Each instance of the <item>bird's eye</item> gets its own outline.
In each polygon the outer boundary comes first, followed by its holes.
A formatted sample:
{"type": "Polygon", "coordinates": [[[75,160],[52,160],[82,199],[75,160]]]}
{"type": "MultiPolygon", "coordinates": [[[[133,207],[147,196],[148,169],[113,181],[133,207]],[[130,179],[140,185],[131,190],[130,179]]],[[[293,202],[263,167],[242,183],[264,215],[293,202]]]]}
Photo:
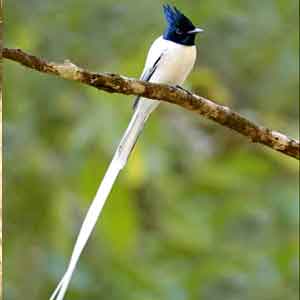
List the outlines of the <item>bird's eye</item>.
{"type": "Polygon", "coordinates": [[[183,33],[180,29],[176,29],[176,34],[180,34],[179,35],[183,34],[183,33]]]}

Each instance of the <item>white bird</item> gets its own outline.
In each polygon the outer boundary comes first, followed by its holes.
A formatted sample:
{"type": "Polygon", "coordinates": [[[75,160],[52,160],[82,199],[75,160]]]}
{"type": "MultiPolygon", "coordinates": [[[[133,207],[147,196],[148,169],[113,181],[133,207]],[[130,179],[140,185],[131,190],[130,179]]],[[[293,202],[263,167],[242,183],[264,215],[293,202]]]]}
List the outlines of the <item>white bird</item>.
{"type": "MultiPolygon", "coordinates": [[[[167,23],[167,27],[163,35],[156,39],[150,48],[142,75],[141,80],[157,83],[161,83],[179,86],[183,83],[193,68],[196,58],[196,51],[195,40],[196,34],[203,31],[203,30],[194,26],[191,21],[176,8],[168,5],[163,5],[164,13],[167,23]]],[[[116,179],[120,171],[126,164],[129,156],[149,116],[161,102],[139,97],[135,100],[134,109],[134,113],[128,127],[125,132],[118,147],[93,201],[89,208],[79,233],[66,271],[50,299],[51,300],[63,300],[65,294],[74,271],[80,256],[96,223],[102,209],[116,179]]]]}

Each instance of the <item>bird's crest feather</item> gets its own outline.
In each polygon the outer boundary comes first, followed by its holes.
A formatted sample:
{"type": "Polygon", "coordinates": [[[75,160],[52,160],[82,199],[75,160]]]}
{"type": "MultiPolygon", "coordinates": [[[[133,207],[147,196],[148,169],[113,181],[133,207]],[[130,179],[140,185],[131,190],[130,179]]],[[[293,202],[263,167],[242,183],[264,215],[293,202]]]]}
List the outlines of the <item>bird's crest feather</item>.
{"type": "Polygon", "coordinates": [[[164,4],[163,7],[165,17],[168,24],[168,26],[172,27],[183,28],[181,29],[191,30],[195,28],[195,27],[191,21],[182,13],[174,6],[170,6],[169,4],[164,4]]]}

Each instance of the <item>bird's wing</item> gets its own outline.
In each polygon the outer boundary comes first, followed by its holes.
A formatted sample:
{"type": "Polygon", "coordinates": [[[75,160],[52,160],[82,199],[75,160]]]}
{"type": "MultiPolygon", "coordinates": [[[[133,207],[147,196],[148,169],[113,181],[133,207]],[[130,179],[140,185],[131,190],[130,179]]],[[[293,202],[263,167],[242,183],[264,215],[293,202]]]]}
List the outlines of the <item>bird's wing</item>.
{"type": "MultiPolygon", "coordinates": [[[[146,81],[150,81],[150,80],[152,76],[155,72],[163,56],[164,52],[162,52],[155,61],[153,65],[150,67],[146,69],[146,67],[140,78],[140,80],[146,81]]],[[[133,109],[135,109],[137,106],[138,102],[140,98],[140,96],[137,96],[135,100],[133,105],[133,109]]]]}
{"type": "MultiPolygon", "coordinates": [[[[144,126],[144,124],[152,111],[158,105],[158,101],[147,100],[144,104],[137,107],[117,149],[113,158],[93,200],[89,208],[78,235],[67,269],[65,273],[49,300],[63,300],[66,291],[81,254],[89,238],[101,212],[106,200],[121,169],[125,166],[129,156],[144,126]]],[[[150,80],[153,74],[157,71],[161,61],[164,56],[165,50],[160,49],[159,51],[153,47],[150,49],[145,68],[142,77],[143,80],[150,80]],[[149,68],[148,65],[152,65],[149,68]]]]}

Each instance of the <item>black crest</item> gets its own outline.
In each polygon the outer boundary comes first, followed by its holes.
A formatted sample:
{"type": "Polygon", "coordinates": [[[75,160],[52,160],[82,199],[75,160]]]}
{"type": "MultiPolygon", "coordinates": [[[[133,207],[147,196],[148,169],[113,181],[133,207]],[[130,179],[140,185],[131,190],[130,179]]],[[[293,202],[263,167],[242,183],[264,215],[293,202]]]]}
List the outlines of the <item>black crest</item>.
{"type": "Polygon", "coordinates": [[[166,4],[164,5],[163,6],[164,14],[168,24],[168,27],[175,28],[179,29],[183,31],[187,31],[195,29],[195,27],[191,21],[174,6],[173,7],[167,4],[166,4]]]}

